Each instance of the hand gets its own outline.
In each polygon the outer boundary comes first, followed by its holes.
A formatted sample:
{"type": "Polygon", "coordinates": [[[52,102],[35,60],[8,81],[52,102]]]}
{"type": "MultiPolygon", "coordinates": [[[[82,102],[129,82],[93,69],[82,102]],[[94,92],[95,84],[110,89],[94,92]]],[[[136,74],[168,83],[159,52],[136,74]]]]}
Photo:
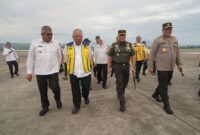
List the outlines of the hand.
{"type": "Polygon", "coordinates": [[[20,59],[18,57],[17,61],[20,63],[20,59]]]}
{"type": "Polygon", "coordinates": [[[113,68],[108,67],[107,72],[109,75],[111,73],[112,69],[113,68]]]}
{"type": "Polygon", "coordinates": [[[97,67],[97,65],[98,64],[94,63],[94,67],[97,67]]]}
{"type": "Polygon", "coordinates": [[[32,74],[27,74],[26,80],[27,79],[30,83],[32,79],[32,74]]]}
{"type": "Polygon", "coordinates": [[[135,76],[135,72],[136,72],[134,67],[133,69],[132,67],[132,75],[135,76]]]}
{"type": "Polygon", "coordinates": [[[180,72],[184,72],[183,71],[182,65],[178,65],[178,69],[180,72]]]}
{"type": "Polygon", "coordinates": [[[150,68],[148,69],[151,74],[153,74],[153,70],[154,69],[150,68]]]}

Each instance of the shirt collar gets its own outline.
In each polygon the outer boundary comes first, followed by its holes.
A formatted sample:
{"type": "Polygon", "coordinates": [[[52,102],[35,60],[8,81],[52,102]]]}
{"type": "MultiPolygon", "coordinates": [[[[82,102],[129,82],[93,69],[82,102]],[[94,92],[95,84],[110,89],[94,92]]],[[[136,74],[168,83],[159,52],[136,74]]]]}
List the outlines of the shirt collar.
{"type": "MultiPolygon", "coordinates": [[[[46,43],[48,42],[43,41],[42,37],[41,39],[40,37],[40,43],[46,43]]],[[[53,39],[49,42],[48,43],[52,43],[53,41],[53,39]]]]}
{"type": "Polygon", "coordinates": [[[73,43],[74,41],[74,46],[82,46],[82,41],[80,45],[77,45],[74,40],[73,43]]]}

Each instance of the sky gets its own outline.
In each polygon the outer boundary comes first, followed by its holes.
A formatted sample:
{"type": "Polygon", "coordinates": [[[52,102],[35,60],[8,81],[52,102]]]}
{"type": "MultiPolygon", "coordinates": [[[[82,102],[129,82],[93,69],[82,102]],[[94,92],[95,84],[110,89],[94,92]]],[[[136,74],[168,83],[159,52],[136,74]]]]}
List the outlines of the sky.
{"type": "Polygon", "coordinates": [[[151,41],[162,34],[161,25],[166,22],[172,22],[173,26],[173,35],[177,37],[180,45],[200,45],[200,0],[124,0],[0,0],[0,42],[4,43],[8,41],[15,43],[29,43],[34,39],[41,37],[40,30],[43,25],[48,25],[52,27],[55,39],[60,40],[61,43],[65,43],[72,40],[72,30],[79,27],[83,32],[84,36],[94,40],[96,35],[100,35],[106,44],[110,44],[115,41],[118,29],[126,29],[127,33],[127,41],[134,42],[137,35],[141,35],[143,39],[151,41]]]}

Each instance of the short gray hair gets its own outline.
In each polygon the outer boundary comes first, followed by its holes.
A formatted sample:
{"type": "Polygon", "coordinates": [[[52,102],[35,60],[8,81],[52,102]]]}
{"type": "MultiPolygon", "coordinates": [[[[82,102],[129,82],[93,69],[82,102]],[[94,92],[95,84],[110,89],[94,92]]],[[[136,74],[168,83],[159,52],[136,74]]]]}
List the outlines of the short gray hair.
{"type": "Polygon", "coordinates": [[[136,38],[143,38],[139,35],[137,35],[136,38]]]}
{"type": "Polygon", "coordinates": [[[44,25],[46,26],[42,26],[41,31],[41,33],[48,32],[46,31],[50,32],[48,31],[52,32],[52,30],[50,26],[44,25]]]}
{"type": "Polygon", "coordinates": [[[72,34],[74,35],[76,31],[77,33],[77,31],[80,32],[83,36],[83,33],[81,29],[75,28],[77,29],[74,29],[72,34]]]}

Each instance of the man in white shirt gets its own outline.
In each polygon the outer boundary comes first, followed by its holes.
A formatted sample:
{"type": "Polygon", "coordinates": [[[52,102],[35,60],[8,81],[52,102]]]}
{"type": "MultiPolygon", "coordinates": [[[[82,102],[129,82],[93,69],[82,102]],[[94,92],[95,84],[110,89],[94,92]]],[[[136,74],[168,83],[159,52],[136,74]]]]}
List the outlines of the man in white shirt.
{"type": "Polygon", "coordinates": [[[67,45],[64,50],[64,55],[67,56],[67,60],[66,58],[68,69],[67,68],[68,71],[70,76],[70,80],[72,92],[73,100],[74,107],[72,111],[72,114],[77,114],[80,109],[81,103],[81,96],[80,83],[78,82],[81,82],[82,90],[82,97],[84,98],[85,104],[89,104],[89,90],[91,86],[91,51],[89,46],[87,42],[84,42],[82,41],[83,37],[82,31],[79,29],[75,29],[73,32],[73,37],[74,41],[69,43],[67,43],[67,45]]]}
{"type": "Polygon", "coordinates": [[[19,60],[18,56],[15,50],[12,46],[10,42],[6,42],[6,44],[3,51],[3,55],[6,56],[6,60],[9,67],[9,71],[10,71],[11,78],[15,77],[13,76],[15,75],[19,76],[18,71],[18,62],[16,61],[20,61],[19,60]],[[14,74],[13,71],[13,65],[15,68],[14,74]]]}
{"type": "Polygon", "coordinates": [[[60,90],[58,74],[60,65],[61,63],[61,49],[60,44],[57,40],[52,40],[53,33],[51,27],[47,26],[42,26],[41,31],[42,38],[34,40],[31,44],[28,55],[27,64],[27,80],[30,81],[32,80],[32,74],[35,72],[39,89],[40,93],[42,108],[42,109],[39,114],[40,116],[44,116],[49,110],[49,104],[47,90],[48,92],[48,84],[50,89],[52,89],[57,106],[58,110],[59,109],[63,106],[62,105],[60,97],[60,90]]]}
{"type": "Polygon", "coordinates": [[[108,50],[107,46],[104,45],[102,39],[99,39],[99,41],[94,50],[93,60],[95,64],[94,64],[97,68],[97,78],[98,82],[96,83],[100,84],[102,80],[102,87],[105,89],[107,89],[106,83],[107,81],[107,62],[108,64],[107,57],[108,57],[107,54],[108,50]]]}
{"type": "MultiPolygon", "coordinates": [[[[96,36],[95,39],[95,43],[93,45],[92,50],[93,54],[96,47],[98,43],[99,45],[100,36],[96,36]]],[[[94,77],[98,76],[97,75],[97,66],[94,66],[93,69],[94,77]]]]}

